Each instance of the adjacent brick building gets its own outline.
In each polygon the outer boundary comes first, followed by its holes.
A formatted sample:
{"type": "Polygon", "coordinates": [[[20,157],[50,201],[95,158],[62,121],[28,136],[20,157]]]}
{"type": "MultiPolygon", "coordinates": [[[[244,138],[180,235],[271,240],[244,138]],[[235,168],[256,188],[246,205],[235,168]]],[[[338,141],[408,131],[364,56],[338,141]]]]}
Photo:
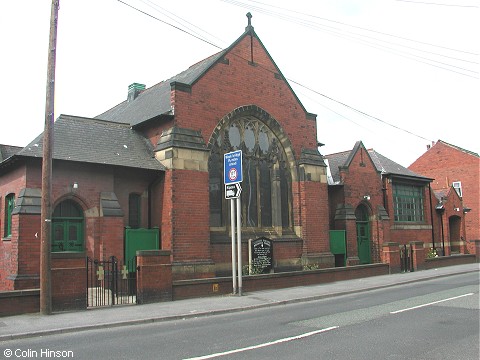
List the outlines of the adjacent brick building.
{"type": "Polygon", "coordinates": [[[427,248],[437,247],[439,239],[435,229],[439,220],[435,212],[436,198],[430,187],[431,179],[417,174],[385,157],[373,149],[366,149],[359,140],[352,150],[324,156],[328,166],[330,230],[345,230],[347,257],[347,264],[363,264],[389,261],[384,258],[383,248],[384,244],[409,245],[414,242],[421,242],[427,248]]]}
{"type": "MultiPolygon", "coordinates": [[[[451,252],[463,252],[462,249],[466,246],[468,253],[475,253],[475,240],[480,240],[480,159],[478,154],[438,139],[422,156],[409,166],[412,171],[434,179],[431,184],[432,189],[438,194],[439,205],[436,210],[441,214],[440,235],[442,242],[451,243],[451,252]],[[447,198],[449,205],[446,204],[447,198]]],[[[450,251],[447,246],[446,252],[450,251]]]]}

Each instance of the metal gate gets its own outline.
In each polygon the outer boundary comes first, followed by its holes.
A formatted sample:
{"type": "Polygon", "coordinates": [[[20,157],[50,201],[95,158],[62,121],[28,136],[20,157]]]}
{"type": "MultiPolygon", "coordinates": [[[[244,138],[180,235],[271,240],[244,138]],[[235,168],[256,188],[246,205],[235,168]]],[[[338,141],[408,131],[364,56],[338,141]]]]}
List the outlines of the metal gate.
{"type": "Polygon", "coordinates": [[[116,257],[112,256],[107,260],[95,260],[87,257],[86,261],[87,275],[87,307],[112,306],[126,304],[136,304],[136,257],[126,261],[123,263],[118,261],[116,257]]]}
{"type": "Polygon", "coordinates": [[[413,272],[412,249],[411,244],[410,246],[404,245],[400,247],[400,258],[401,272],[413,272]]]}

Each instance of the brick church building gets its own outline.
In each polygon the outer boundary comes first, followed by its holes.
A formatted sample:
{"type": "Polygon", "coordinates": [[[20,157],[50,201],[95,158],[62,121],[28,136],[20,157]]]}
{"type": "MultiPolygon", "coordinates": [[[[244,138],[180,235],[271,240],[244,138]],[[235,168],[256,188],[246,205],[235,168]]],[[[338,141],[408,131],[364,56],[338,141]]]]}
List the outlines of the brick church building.
{"type": "MultiPolygon", "coordinates": [[[[346,235],[346,265],[384,261],[381,250],[384,243],[422,241],[426,247],[435,243],[433,209],[436,204],[429,186],[432,179],[418,175],[357,143],[352,151],[324,157],[318,151],[316,116],[305,109],[248,21],[245,32],[226,49],[193,65],[182,73],[148,88],[138,83],[129,85],[126,100],[94,118],[61,115],[54,124],[52,207],[52,258],[87,257],[99,259],[115,256],[121,259],[125,257],[124,240],[126,227],[158,229],[161,249],[170,250],[174,280],[227,275],[231,268],[230,207],[224,195],[223,176],[223,155],[234,150],[243,150],[243,176],[241,200],[243,255],[247,259],[246,239],[265,237],[273,240],[275,265],[277,271],[293,269],[310,264],[326,267],[335,267],[336,259],[330,248],[330,230],[344,231],[346,235]]],[[[0,146],[0,290],[35,289],[39,283],[42,134],[24,148],[0,146]]]]}

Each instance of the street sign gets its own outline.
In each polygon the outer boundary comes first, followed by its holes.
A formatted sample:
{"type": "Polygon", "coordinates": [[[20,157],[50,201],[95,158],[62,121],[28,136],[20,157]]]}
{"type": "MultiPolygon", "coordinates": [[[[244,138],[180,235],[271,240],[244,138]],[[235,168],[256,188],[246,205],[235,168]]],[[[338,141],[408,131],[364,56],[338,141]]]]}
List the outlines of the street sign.
{"type": "Polygon", "coordinates": [[[242,150],[238,150],[228,153],[224,154],[224,185],[230,184],[234,184],[242,182],[242,150]]]}
{"type": "Polygon", "coordinates": [[[236,184],[226,184],[225,187],[225,199],[232,199],[239,198],[241,193],[242,189],[239,183],[234,183],[236,184]]]}

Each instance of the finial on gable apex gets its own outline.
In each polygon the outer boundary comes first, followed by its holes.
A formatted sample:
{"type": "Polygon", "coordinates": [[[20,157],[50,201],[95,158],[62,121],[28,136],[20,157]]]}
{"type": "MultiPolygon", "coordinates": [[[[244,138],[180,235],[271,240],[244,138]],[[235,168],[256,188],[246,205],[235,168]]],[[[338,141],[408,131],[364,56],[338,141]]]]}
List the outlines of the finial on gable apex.
{"type": "Polygon", "coordinates": [[[249,11],[246,15],[248,19],[248,24],[246,28],[245,29],[246,31],[249,30],[253,29],[253,26],[251,24],[251,20],[252,16],[250,12],[249,11]]]}

